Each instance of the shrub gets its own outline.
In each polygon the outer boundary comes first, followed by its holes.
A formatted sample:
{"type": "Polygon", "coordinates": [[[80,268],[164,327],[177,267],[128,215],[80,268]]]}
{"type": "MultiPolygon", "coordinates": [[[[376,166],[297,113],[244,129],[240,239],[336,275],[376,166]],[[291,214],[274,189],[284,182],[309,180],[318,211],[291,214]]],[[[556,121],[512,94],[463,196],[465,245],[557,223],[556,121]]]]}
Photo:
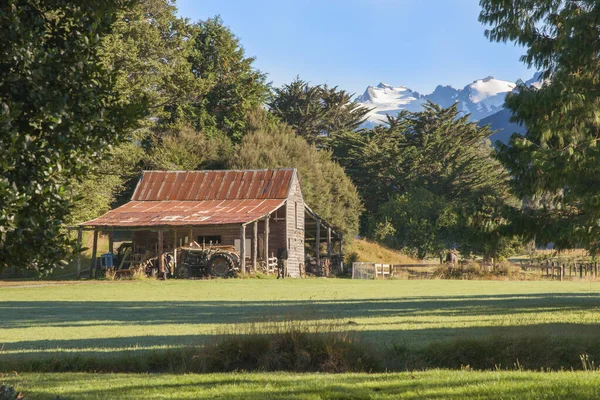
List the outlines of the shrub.
{"type": "Polygon", "coordinates": [[[353,251],[354,252],[351,252],[345,256],[345,263],[349,264],[351,266],[353,262],[358,262],[360,258],[359,254],[357,252],[353,251]]]}
{"type": "Polygon", "coordinates": [[[496,265],[494,269],[494,275],[500,276],[513,277],[520,275],[521,269],[520,267],[514,265],[507,261],[502,261],[502,262],[496,265]]]}
{"type": "Polygon", "coordinates": [[[491,267],[483,267],[478,263],[471,260],[465,264],[453,267],[451,267],[446,264],[441,265],[436,268],[433,273],[434,277],[442,279],[462,279],[466,280],[477,279],[493,279],[497,277],[520,278],[521,268],[507,261],[503,261],[490,270],[488,269],[491,267]]]}
{"type": "Polygon", "coordinates": [[[344,331],[332,325],[310,324],[294,321],[289,321],[283,324],[252,325],[244,330],[236,332],[224,332],[216,342],[206,347],[197,356],[200,360],[203,372],[249,371],[285,371],[308,372],[361,372],[370,371],[376,368],[375,360],[369,353],[369,349],[362,345],[351,332],[344,331]]]}

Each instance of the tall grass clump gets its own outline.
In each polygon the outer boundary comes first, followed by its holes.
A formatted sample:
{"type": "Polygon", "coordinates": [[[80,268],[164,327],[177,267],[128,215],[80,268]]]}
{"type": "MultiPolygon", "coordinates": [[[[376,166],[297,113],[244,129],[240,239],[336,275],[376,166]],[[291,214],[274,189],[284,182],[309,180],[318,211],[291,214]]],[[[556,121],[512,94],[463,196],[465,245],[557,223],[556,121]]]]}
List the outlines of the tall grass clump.
{"type": "Polygon", "coordinates": [[[285,371],[308,372],[364,372],[376,369],[375,358],[370,355],[369,348],[360,342],[355,333],[344,331],[333,324],[315,324],[292,320],[281,323],[267,323],[247,325],[241,328],[235,327],[228,331],[220,332],[215,342],[206,346],[198,356],[206,372],[223,371],[285,371]]]}
{"type": "Polygon", "coordinates": [[[487,279],[491,280],[500,278],[509,279],[521,279],[521,268],[506,261],[504,261],[493,266],[484,266],[474,261],[469,261],[469,262],[455,266],[450,266],[446,264],[441,265],[436,268],[433,273],[434,277],[442,279],[483,280],[487,279]]]}

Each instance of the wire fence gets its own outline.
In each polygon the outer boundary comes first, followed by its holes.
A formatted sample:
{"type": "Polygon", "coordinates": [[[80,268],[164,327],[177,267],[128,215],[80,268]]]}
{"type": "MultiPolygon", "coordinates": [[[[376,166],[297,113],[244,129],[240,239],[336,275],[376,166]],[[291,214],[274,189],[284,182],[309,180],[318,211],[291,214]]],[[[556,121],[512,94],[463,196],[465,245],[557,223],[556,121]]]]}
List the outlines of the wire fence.
{"type": "Polygon", "coordinates": [[[379,279],[389,279],[404,276],[408,277],[408,275],[426,277],[432,274],[432,267],[435,268],[435,266],[430,264],[391,264],[367,262],[354,262],[352,265],[352,279],[372,280],[379,279]]]}

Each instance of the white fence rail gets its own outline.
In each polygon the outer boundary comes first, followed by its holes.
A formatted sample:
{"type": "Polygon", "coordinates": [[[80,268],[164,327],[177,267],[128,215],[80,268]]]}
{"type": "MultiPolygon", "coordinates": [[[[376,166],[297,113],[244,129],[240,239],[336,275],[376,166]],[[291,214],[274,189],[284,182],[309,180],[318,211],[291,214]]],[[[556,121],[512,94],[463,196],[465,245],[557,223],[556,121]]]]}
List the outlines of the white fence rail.
{"type": "Polygon", "coordinates": [[[391,264],[368,262],[354,262],[352,265],[352,279],[363,279],[367,280],[382,279],[389,279],[394,277],[407,279],[412,278],[431,278],[433,275],[433,271],[437,265],[424,263],[422,264],[391,264]]]}
{"type": "Polygon", "coordinates": [[[368,280],[379,279],[385,279],[391,277],[393,268],[394,267],[390,264],[370,263],[366,262],[354,262],[352,265],[352,279],[364,279],[368,280]]]}

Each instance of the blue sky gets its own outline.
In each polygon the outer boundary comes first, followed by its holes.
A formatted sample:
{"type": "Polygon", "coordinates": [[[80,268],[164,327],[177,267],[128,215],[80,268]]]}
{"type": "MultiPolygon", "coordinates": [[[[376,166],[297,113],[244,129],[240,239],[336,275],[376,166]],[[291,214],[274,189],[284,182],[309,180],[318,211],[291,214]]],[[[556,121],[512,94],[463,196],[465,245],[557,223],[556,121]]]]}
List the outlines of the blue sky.
{"type": "Polygon", "coordinates": [[[524,50],[511,44],[491,43],[484,36],[485,28],[477,20],[480,9],[477,0],[177,0],[180,15],[194,21],[220,15],[226,24],[240,39],[248,55],[257,57],[255,66],[266,73],[276,87],[289,82],[297,75],[314,84],[326,83],[359,94],[368,86],[383,82],[394,85],[403,85],[423,93],[431,92],[437,84],[449,84],[460,88],[476,79],[488,76],[511,81],[530,78],[534,73],[518,60],[524,50]]]}

